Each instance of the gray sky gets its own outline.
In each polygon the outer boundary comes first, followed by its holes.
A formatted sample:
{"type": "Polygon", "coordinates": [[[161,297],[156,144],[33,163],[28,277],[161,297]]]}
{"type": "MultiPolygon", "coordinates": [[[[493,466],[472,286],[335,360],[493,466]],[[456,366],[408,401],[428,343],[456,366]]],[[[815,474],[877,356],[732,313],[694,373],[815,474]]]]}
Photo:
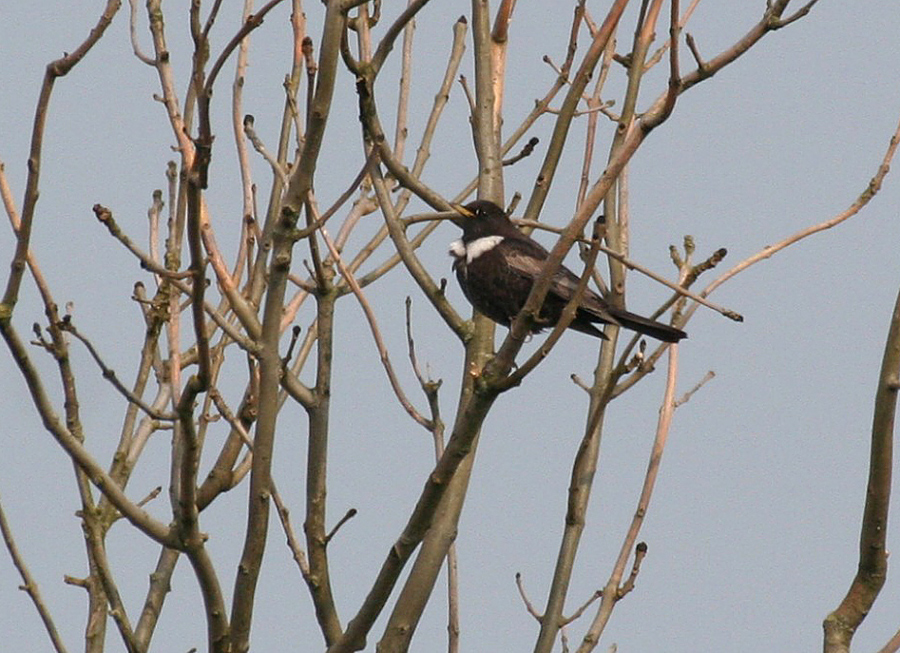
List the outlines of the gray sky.
{"type": "MultiPolygon", "coordinates": [[[[718,376],[677,411],[652,507],[640,538],[650,545],[635,591],[618,605],[598,650],[617,642],[620,651],[795,651],[821,648],[821,620],[840,602],[855,571],[873,398],[888,321],[900,278],[898,209],[900,182],[891,173],[882,192],[859,216],[761,263],[722,287],[711,299],[745,315],[743,325],[701,310],[687,326],[690,337],[680,348],[679,395],[712,369],[718,376]]],[[[651,135],[631,164],[632,258],[672,277],[667,248],[689,233],[696,239],[698,260],[724,245],[729,267],[768,244],[841,212],[864,190],[880,161],[900,115],[899,16],[893,4],[821,2],[806,19],[767,37],[741,60],[682,96],[671,119],[651,135]]],[[[126,380],[131,378],[141,316],[128,298],[135,280],[151,281],[96,222],[90,207],[99,201],[142,243],[151,191],[162,186],[172,141],[153,70],[131,56],[125,8],[96,49],[55,90],[48,127],[33,247],[60,303],[73,301],[76,321],[126,380]]],[[[521,571],[532,603],[542,607],[559,544],[571,462],[581,435],[585,397],[568,376],[590,377],[597,341],[572,332],[521,388],[502,397],[487,420],[458,541],[462,590],[462,651],[529,650],[538,629],[518,598],[513,575],[521,571]]],[[[341,619],[353,616],[388,548],[399,533],[432,464],[431,441],[393,401],[357,304],[349,297],[339,305],[329,499],[331,523],[352,506],[360,510],[330,547],[341,619]]],[[[71,465],[40,424],[6,348],[0,356],[0,495],[18,541],[71,650],[81,650],[85,592],[62,583],[62,575],[84,576],[84,558],[71,465]]],[[[606,425],[598,474],[567,612],[605,583],[637,501],[664,381],[664,364],[655,374],[613,404],[606,425]]],[[[0,12],[0,157],[21,204],[29,134],[44,65],[87,35],[101,3],[8,3],[0,12]]],[[[451,422],[463,352],[404,274],[396,272],[368,291],[395,362],[417,406],[425,406],[404,363],[403,298],[412,294],[419,359],[443,380],[442,408],[451,422]]],[[[568,2],[556,17],[542,5],[519,3],[511,33],[505,128],[514,128],[554,79],[542,56],[561,62],[571,15],[568,2]]],[[[307,593],[273,522],[253,632],[254,650],[321,648],[307,593]]],[[[287,67],[287,6],[274,11],[253,41],[244,105],[271,144],[281,112],[281,80],[287,67]]],[[[414,93],[410,153],[437,85],[431,70],[442,70],[454,18],[468,11],[468,2],[436,3],[418,22],[416,55],[424,58],[414,93]]],[[[476,171],[462,95],[455,86],[425,180],[449,197],[476,171]]],[[[317,185],[320,202],[327,205],[347,181],[347,161],[357,166],[359,141],[352,76],[338,80],[335,115],[317,185]]],[[[188,564],[181,561],[152,650],[179,651],[206,646],[199,594],[188,564]]],[[[88,440],[99,461],[108,461],[121,423],[119,399],[76,345],[76,362],[88,440]]],[[[231,65],[217,92],[215,174],[208,196],[226,250],[234,246],[229,220],[240,219],[227,110],[231,65]]],[[[0,555],[0,632],[9,651],[43,651],[51,646],[7,556],[0,555]]],[[[761,16],[765,2],[720,3],[702,2],[688,28],[707,59],[735,41],[761,16]]],[[[228,598],[242,541],[246,506],[246,483],[201,516],[228,598]]],[[[110,552],[129,611],[138,614],[158,549],[120,523],[110,533],[110,552]]],[[[292,408],[281,416],[274,474],[299,526],[302,519],[305,417],[292,408]]],[[[900,585],[891,571],[881,596],[854,641],[860,650],[877,650],[899,627],[900,585]]],[[[571,214],[581,152],[580,121],[542,218],[556,225],[571,214]]],[[[168,435],[158,434],[129,486],[135,500],[167,480],[168,435]]],[[[439,588],[413,643],[417,652],[444,648],[444,593],[439,588]]],[[[548,120],[533,131],[543,139],[537,154],[508,170],[506,191],[529,193],[549,134],[548,120]]],[[[181,91],[188,60],[185,14],[172,3],[168,22],[181,91]]],[[[634,274],[627,295],[630,310],[650,313],[669,293],[634,274]]],[[[447,224],[421,255],[434,276],[450,276],[444,245],[458,234],[447,224]]],[[[44,317],[28,282],[14,320],[23,334],[44,317]]],[[[218,25],[219,45],[229,38],[237,21],[228,5],[218,25]]],[[[8,262],[13,241],[8,228],[0,231],[0,257],[8,262]]],[[[307,3],[312,33],[317,39],[320,3],[307,3]]],[[[386,107],[396,86],[390,76],[378,88],[386,107]]],[[[453,281],[448,295],[461,311],[469,308],[453,281]]],[[[634,16],[630,12],[618,51],[626,51],[634,16]]],[[[566,631],[576,643],[587,626],[583,619],[566,631]]],[[[160,497],[150,511],[165,519],[168,503],[160,497]]],[[[260,183],[267,179],[264,163],[253,162],[260,183]]],[[[52,368],[34,351],[54,386],[52,368]]],[[[119,650],[112,621],[109,650],[119,650]]],[[[681,69],[692,69],[685,49],[681,69]]]]}

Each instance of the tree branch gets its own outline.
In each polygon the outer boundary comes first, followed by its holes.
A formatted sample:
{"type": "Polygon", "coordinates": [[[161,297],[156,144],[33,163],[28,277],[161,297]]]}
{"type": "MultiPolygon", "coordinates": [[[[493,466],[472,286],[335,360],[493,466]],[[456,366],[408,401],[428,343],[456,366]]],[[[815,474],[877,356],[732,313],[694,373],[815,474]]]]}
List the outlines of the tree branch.
{"type": "Polygon", "coordinates": [[[886,341],[876,393],[872,429],[869,472],[866,488],[866,498],[860,537],[858,570],[845,597],[837,608],[824,620],[824,653],[847,653],[854,633],[868,614],[886,579],[888,556],[886,540],[891,488],[893,435],[900,380],[900,291],[898,291],[886,341]]]}
{"type": "Polygon", "coordinates": [[[347,281],[362,308],[372,333],[379,356],[395,395],[403,408],[414,421],[428,430],[432,428],[431,422],[420,413],[412,404],[404,392],[390,362],[389,354],[380,333],[374,313],[362,290],[354,277],[343,262],[337,249],[323,226],[320,231],[332,257],[337,265],[343,278],[347,281]]]}
{"type": "Polygon", "coordinates": [[[27,593],[35,606],[54,647],[56,653],[66,653],[67,650],[56,628],[48,607],[45,603],[38,587],[16,545],[2,505],[0,500],[0,533],[12,560],[22,579],[23,583],[19,588],[27,593]]]}
{"type": "MultiPolygon", "coordinates": [[[[667,380],[659,415],[656,433],[640,498],[630,527],[623,542],[616,564],[603,591],[601,603],[589,629],[577,653],[587,653],[595,648],[616,603],[630,588],[620,587],[627,563],[632,551],[649,507],[667,439],[675,406],[675,389],[678,370],[678,345],[674,344],[669,347],[669,362],[667,380]]],[[[639,565],[638,555],[636,552],[634,576],[639,565]]]]}

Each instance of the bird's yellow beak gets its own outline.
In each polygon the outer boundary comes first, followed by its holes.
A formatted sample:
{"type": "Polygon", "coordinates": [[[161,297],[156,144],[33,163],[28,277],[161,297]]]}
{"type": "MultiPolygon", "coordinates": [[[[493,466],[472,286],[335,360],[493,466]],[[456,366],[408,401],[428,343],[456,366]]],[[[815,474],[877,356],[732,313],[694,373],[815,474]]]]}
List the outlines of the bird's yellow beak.
{"type": "Polygon", "coordinates": [[[461,215],[466,218],[474,218],[475,214],[464,206],[459,204],[451,203],[450,205],[452,209],[461,215]]]}

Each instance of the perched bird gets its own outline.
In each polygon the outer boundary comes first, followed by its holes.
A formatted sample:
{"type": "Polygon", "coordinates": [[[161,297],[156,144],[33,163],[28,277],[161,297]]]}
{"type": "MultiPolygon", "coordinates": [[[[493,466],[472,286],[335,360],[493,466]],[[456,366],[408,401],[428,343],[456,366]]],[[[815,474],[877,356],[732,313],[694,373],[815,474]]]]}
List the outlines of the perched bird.
{"type": "MultiPolygon", "coordinates": [[[[478,200],[464,206],[453,205],[460,217],[452,219],[463,231],[463,237],[450,244],[449,253],[454,258],[453,269],[465,296],[478,311],[497,323],[508,327],[524,305],[549,253],[544,247],[518,230],[500,207],[490,201],[478,200]]],[[[603,339],[604,333],[594,325],[598,323],[616,324],[665,342],[676,342],[687,335],[684,331],[609,305],[600,295],[586,288],[569,328],[603,339]]],[[[575,292],[579,278],[563,265],[552,276],[550,288],[532,331],[536,333],[557,324],[564,308],[575,292]]]]}

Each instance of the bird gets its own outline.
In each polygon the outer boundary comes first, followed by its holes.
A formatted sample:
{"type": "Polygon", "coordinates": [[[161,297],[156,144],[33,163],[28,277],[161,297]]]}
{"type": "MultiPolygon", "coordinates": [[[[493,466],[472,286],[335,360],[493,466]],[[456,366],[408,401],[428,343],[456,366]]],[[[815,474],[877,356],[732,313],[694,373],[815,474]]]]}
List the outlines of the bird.
{"type": "MultiPolygon", "coordinates": [[[[450,218],[463,232],[462,237],[450,244],[448,252],[453,259],[452,268],[465,296],[477,311],[499,324],[508,327],[524,305],[549,253],[543,246],[519,230],[499,206],[487,200],[477,200],[465,205],[451,205],[457,216],[450,218]]],[[[573,319],[568,328],[602,339],[607,337],[595,324],[615,324],[668,343],[675,343],[688,335],[682,330],[613,306],[592,290],[585,288],[573,319]]],[[[564,308],[576,291],[579,279],[571,270],[561,265],[552,277],[550,287],[531,332],[538,333],[557,324],[564,308]]]]}

